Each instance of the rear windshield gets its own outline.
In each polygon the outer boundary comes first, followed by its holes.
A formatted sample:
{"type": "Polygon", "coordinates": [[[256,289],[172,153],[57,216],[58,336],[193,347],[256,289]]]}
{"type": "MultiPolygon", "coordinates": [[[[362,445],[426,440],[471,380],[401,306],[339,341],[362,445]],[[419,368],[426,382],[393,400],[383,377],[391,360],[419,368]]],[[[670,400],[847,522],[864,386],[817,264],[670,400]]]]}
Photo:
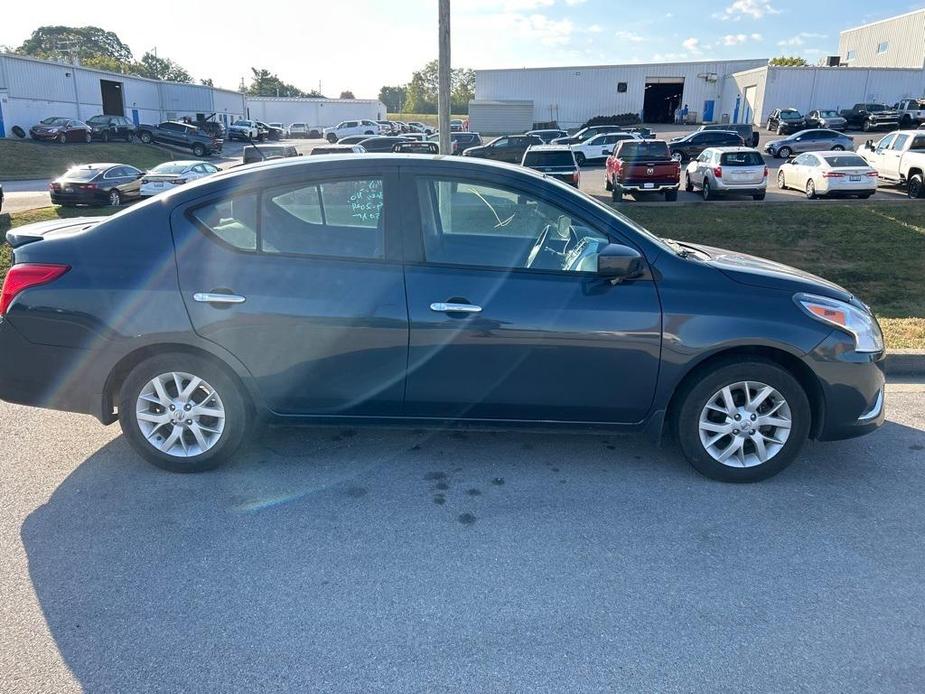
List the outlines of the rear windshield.
{"type": "Polygon", "coordinates": [[[154,167],[151,171],[152,174],[176,174],[183,173],[188,168],[189,164],[171,163],[165,163],[154,167]]]}
{"type": "Polygon", "coordinates": [[[835,155],[825,156],[824,158],[830,167],[836,168],[841,167],[867,167],[868,165],[866,161],[859,156],[847,154],[845,155],[835,155]]]}
{"type": "Polygon", "coordinates": [[[671,156],[667,143],[663,142],[649,142],[623,141],[619,151],[619,158],[626,160],[670,160],[671,156]]]}
{"type": "Polygon", "coordinates": [[[76,181],[89,181],[96,177],[100,173],[100,169],[90,169],[82,167],[74,167],[66,172],[65,178],[76,181]]]}
{"type": "Polygon", "coordinates": [[[727,152],[722,154],[721,159],[721,165],[730,167],[743,166],[762,166],[764,163],[763,159],[759,153],[754,151],[748,151],[744,152],[727,152]]]}
{"type": "Polygon", "coordinates": [[[887,110],[887,106],[880,104],[866,104],[866,110],[870,112],[875,112],[887,110]]]}
{"type": "Polygon", "coordinates": [[[526,152],[523,164],[526,166],[548,166],[552,167],[559,166],[574,166],[574,160],[572,152],[567,150],[558,150],[554,151],[530,151],[526,152]]]}

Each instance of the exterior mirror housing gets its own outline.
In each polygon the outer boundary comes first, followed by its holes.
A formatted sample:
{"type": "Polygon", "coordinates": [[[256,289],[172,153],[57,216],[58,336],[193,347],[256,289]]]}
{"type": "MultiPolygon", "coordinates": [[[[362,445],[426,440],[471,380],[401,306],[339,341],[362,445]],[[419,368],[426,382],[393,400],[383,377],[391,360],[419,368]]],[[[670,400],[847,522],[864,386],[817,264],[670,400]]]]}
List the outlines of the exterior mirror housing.
{"type": "Polygon", "coordinates": [[[645,264],[641,254],[635,249],[624,245],[611,243],[606,246],[597,254],[597,273],[602,277],[610,279],[614,284],[643,275],[645,271],[645,264]]]}
{"type": "Polygon", "coordinates": [[[869,140],[866,141],[865,145],[864,145],[867,149],[872,150],[874,149],[873,141],[869,139],[869,140]]]}

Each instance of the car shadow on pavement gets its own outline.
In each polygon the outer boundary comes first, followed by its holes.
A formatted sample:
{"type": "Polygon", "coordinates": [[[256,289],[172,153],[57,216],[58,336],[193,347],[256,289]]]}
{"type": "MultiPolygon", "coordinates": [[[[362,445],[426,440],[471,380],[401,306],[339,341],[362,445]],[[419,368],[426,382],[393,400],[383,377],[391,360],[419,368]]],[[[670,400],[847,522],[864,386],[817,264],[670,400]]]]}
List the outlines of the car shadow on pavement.
{"type": "Polygon", "coordinates": [[[922,508],[905,491],[924,482],[924,432],[888,423],[880,433],[860,441],[807,446],[803,461],[763,484],[736,486],[707,481],[693,472],[672,448],[658,449],[641,437],[517,432],[321,429],[270,429],[230,465],[205,475],[167,474],[143,463],[120,436],[83,462],[21,528],[32,583],[62,657],[86,691],[343,691],[569,689],[610,690],[709,680],[704,664],[721,657],[714,684],[735,689],[761,680],[771,689],[787,687],[772,663],[788,658],[805,683],[846,681],[863,690],[868,675],[881,687],[905,681],[887,663],[912,662],[916,643],[890,619],[922,617],[922,581],[896,581],[888,591],[867,590],[866,583],[921,575],[922,508]],[[863,633],[844,634],[832,618],[847,602],[863,633]],[[849,661],[850,681],[820,665],[849,661]]]}

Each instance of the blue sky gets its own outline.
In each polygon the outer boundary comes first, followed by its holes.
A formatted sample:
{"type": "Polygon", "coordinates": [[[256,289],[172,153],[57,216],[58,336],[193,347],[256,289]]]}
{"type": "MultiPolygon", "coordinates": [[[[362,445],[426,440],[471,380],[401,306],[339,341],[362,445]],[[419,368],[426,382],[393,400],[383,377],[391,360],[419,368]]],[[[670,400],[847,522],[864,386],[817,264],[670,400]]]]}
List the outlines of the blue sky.
{"type": "MultiPolygon", "coordinates": [[[[769,57],[782,54],[801,55],[811,62],[836,50],[840,30],[922,7],[905,0],[802,2],[778,0],[713,0],[707,3],[667,0],[646,3],[626,0],[452,0],[453,65],[475,68],[594,64],[769,57]]],[[[231,0],[205,5],[189,0],[158,0],[155,11],[144,3],[130,4],[124,12],[113,13],[107,4],[45,0],[41,16],[54,18],[54,24],[95,24],[116,32],[139,56],[152,48],[182,64],[197,77],[212,77],[218,85],[235,88],[251,66],[267,68],[304,89],[319,87],[333,97],[348,88],[359,97],[375,97],[381,85],[406,82],[411,72],[436,56],[436,0],[279,0],[264,4],[250,0],[231,0]]],[[[18,46],[41,21],[28,3],[7,3],[0,26],[0,45],[18,46]]]]}

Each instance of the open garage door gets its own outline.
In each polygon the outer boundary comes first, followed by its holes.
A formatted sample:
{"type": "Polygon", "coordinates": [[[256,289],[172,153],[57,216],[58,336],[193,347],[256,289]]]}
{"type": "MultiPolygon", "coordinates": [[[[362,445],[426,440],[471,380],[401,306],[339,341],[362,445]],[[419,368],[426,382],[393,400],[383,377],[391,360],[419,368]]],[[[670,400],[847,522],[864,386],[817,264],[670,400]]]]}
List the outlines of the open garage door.
{"type": "Polygon", "coordinates": [[[673,123],[675,110],[682,105],[684,82],[684,77],[646,77],[643,111],[643,118],[646,123],[673,123]]]}
{"type": "Polygon", "coordinates": [[[122,83],[108,80],[101,79],[100,82],[103,111],[104,115],[120,116],[124,116],[124,103],[122,89],[122,83]]]}

